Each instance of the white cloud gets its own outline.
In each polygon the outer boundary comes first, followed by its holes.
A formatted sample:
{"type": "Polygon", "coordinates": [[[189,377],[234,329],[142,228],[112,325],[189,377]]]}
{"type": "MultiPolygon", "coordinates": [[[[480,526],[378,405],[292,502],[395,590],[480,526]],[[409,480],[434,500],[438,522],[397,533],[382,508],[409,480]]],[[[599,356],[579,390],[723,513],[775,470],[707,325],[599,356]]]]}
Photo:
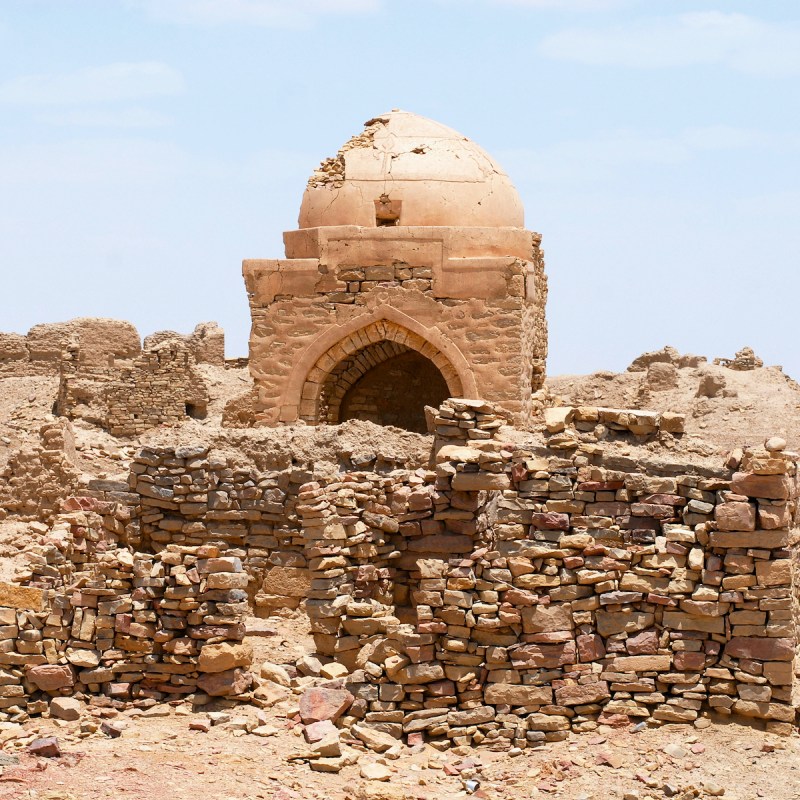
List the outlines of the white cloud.
{"type": "Polygon", "coordinates": [[[668,167],[684,164],[695,158],[706,158],[708,152],[743,149],[796,152],[800,149],[800,136],[768,133],[763,131],[719,125],[686,129],[672,136],[655,136],[642,132],[630,130],[605,131],[590,139],[569,140],[539,149],[517,149],[497,153],[498,159],[512,178],[519,182],[532,181],[538,184],[559,184],[565,181],[578,184],[607,181],[619,176],[622,171],[649,165],[653,167],[668,167]]]}
{"type": "Polygon", "coordinates": [[[490,0],[496,5],[511,5],[536,9],[542,9],[564,11],[605,11],[620,8],[631,4],[631,0],[490,0]]]}
{"type": "Polygon", "coordinates": [[[183,77],[178,71],[165,64],[157,62],[141,62],[137,63],[115,63],[98,67],[85,68],[71,73],[30,75],[11,78],[0,85],[0,103],[27,105],[65,105],[92,104],[178,94],[184,87],[183,77]]]}
{"type": "Polygon", "coordinates": [[[171,117],[146,108],[133,107],[114,110],[71,110],[60,113],[43,115],[38,119],[47,124],[66,127],[133,129],[135,128],[155,128],[169,126],[174,122],[171,117]]]}
{"type": "Polygon", "coordinates": [[[381,6],[381,0],[127,0],[128,5],[142,9],[155,18],[174,23],[207,25],[211,26],[231,23],[270,27],[291,27],[308,25],[317,17],[324,14],[343,14],[375,11],[381,6]]]}
{"type": "Polygon", "coordinates": [[[743,14],[712,11],[683,14],[671,17],[657,17],[600,28],[581,28],[567,29],[547,37],[540,43],[539,52],[546,57],[592,65],[612,65],[639,68],[659,68],[701,65],[722,65],[744,73],[768,76],[790,76],[800,74],[800,25],[796,23],[770,23],[743,14]]]}

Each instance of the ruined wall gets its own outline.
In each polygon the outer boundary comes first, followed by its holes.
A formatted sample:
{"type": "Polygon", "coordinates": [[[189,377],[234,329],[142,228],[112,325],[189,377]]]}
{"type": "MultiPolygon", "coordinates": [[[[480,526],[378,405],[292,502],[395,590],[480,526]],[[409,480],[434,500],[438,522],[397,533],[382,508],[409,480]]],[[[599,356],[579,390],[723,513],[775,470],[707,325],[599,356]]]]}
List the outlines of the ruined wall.
{"type": "Polygon", "coordinates": [[[141,351],[140,339],[135,327],[127,322],[101,318],[80,318],[61,323],[51,323],[36,325],[24,336],[12,333],[0,333],[0,376],[57,375],[63,351],[69,347],[77,348],[81,354],[81,365],[88,367],[105,367],[115,359],[128,359],[136,357],[141,351]]]}
{"type": "Polygon", "coordinates": [[[81,418],[105,428],[115,436],[135,436],[157,425],[178,423],[187,416],[205,417],[209,397],[205,381],[197,370],[194,355],[180,340],[168,339],[147,349],[136,359],[102,368],[83,367],[79,350],[71,348],[65,352],[61,362],[57,412],[71,419],[81,418]]]}
{"type": "Polygon", "coordinates": [[[253,680],[246,669],[253,657],[248,646],[241,644],[246,595],[241,588],[248,580],[238,559],[221,557],[216,547],[171,547],[158,555],[138,553],[118,543],[93,512],[77,511],[60,516],[42,545],[35,547],[25,586],[0,583],[0,719],[47,712],[51,698],[79,693],[105,696],[108,703],[148,699],[162,700],[188,694],[245,698],[253,680]]]}
{"type": "MultiPolygon", "coordinates": [[[[262,613],[306,604],[319,656],[345,664],[354,701],[341,725],[365,724],[396,736],[446,738],[453,744],[485,743],[497,749],[519,748],[626,719],[689,723],[708,711],[761,719],[774,732],[788,731],[795,718],[797,658],[797,458],[780,440],[730,454],[724,468],[648,458],[643,448],[630,457],[606,455],[594,442],[601,435],[645,440],[682,435],[680,415],[584,407],[547,410],[545,438],[525,444],[492,405],[481,401],[447,400],[435,417],[435,468],[370,472],[292,469],[267,472],[235,464],[205,447],[142,449],[133,464],[129,484],[97,480],[67,507],[101,515],[103,536],[147,565],[138,573],[160,578],[175,574],[178,599],[201,590],[188,574],[195,558],[218,557],[236,568],[236,596],[225,596],[231,612],[252,605],[262,613]]],[[[62,574],[58,545],[28,577],[43,585],[62,574]]],[[[165,685],[142,677],[142,689],[165,685]]]]}
{"type": "Polygon", "coordinates": [[[193,355],[197,363],[203,363],[221,367],[226,366],[225,351],[225,337],[224,330],[214,321],[199,323],[191,334],[185,335],[172,331],[162,331],[156,332],[146,337],[143,342],[143,350],[154,350],[156,346],[168,341],[176,341],[182,343],[193,355]]]}
{"type": "Polygon", "coordinates": [[[448,737],[454,745],[486,742],[501,750],[565,737],[569,730],[584,731],[620,719],[690,722],[707,709],[763,719],[773,731],[790,731],[795,717],[797,619],[796,588],[796,454],[745,450],[733,472],[686,468],[685,474],[612,470],[592,464],[592,450],[570,454],[505,448],[500,441],[472,436],[480,413],[451,401],[449,411],[473,427],[460,428],[462,445],[445,445],[438,450],[435,485],[426,485],[432,510],[402,491],[404,479],[367,488],[367,476],[348,476],[328,486],[316,481],[302,487],[297,509],[303,519],[313,586],[307,604],[319,650],[357,671],[351,690],[357,697],[349,715],[395,735],[448,737]],[[361,487],[361,497],[347,491],[348,482],[361,487]]]}
{"type": "Polygon", "coordinates": [[[63,419],[43,424],[39,432],[40,443],[36,448],[15,451],[0,474],[0,520],[11,514],[21,519],[50,519],[60,510],[62,502],[77,490],[81,473],[78,465],[74,439],[70,425],[63,419]]]}

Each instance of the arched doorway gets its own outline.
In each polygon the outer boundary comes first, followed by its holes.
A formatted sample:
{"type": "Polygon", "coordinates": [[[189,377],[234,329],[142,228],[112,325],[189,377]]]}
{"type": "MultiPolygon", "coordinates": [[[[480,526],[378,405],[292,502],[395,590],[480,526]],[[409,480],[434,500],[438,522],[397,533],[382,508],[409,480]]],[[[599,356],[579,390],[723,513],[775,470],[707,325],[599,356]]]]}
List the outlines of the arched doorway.
{"type": "Polygon", "coordinates": [[[392,425],[418,432],[427,432],[424,410],[425,405],[436,407],[448,397],[463,395],[462,384],[458,374],[445,356],[423,338],[394,323],[382,320],[350,334],[319,357],[303,387],[303,398],[315,411],[314,415],[306,414],[303,418],[310,422],[335,424],[351,419],[364,419],[384,425],[392,425]]]}
{"type": "Polygon", "coordinates": [[[425,406],[437,407],[450,396],[447,383],[434,363],[413,349],[395,346],[402,351],[371,367],[359,376],[360,369],[352,368],[335,383],[331,384],[331,388],[337,395],[344,391],[341,401],[328,405],[328,419],[332,422],[343,422],[350,419],[364,419],[383,425],[390,425],[425,434],[427,428],[424,411],[425,406]]]}

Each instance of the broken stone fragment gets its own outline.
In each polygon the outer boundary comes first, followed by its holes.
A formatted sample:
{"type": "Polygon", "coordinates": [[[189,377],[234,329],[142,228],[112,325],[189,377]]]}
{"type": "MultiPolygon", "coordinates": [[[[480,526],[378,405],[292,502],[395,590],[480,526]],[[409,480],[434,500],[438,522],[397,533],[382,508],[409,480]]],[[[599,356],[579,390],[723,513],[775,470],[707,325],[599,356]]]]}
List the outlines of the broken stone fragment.
{"type": "Polygon", "coordinates": [[[398,744],[398,740],[389,734],[366,725],[354,725],[351,730],[354,735],[359,739],[371,750],[375,752],[381,753],[398,744]]]}
{"type": "Polygon", "coordinates": [[[36,739],[28,745],[28,751],[31,755],[48,758],[57,758],[61,756],[61,750],[57,737],[47,737],[36,739]]]}
{"type": "Polygon", "coordinates": [[[279,665],[274,664],[270,662],[263,662],[260,668],[260,676],[265,679],[281,686],[288,687],[291,685],[291,680],[289,675],[285,668],[279,665]]]}
{"type": "Polygon", "coordinates": [[[253,676],[241,667],[221,672],[200,674],[197,683],[199,689],[212,697],[238,695],[247,692],[252,684],[253,676]]]}
{"type": "Polygon", "coordinates": [[[344,689],[332,689],[320,687],[312,687],[304,692],[299,701],[299,711],[301,719],[305,724],[327,720],[335,721],[353,704],[354,696],[348,691],[344,689]]]}
{"type": "Polygon", "coordinates": [[[200,651],[198,662],[198,668],[201,672],[210,673],[216,673],[231,670],[237,667],[247,667],[252,663],[253,653],[251,645],[245,642],[223,642],[221,643],[204,645],[200,651]]]}
{"type": "Polygon", "coordinates": [[[100,731],[110,738],[119,738],[123,732],[123,726],[119,723],[109,721],[105,721],[101,724],[100,731]]]}
{"type": "Polygon", "coordinates": [[[83,707],[80,701],[74,698],[66,697],[55,697],[50,703],[50,713],[52,717],[68,721],[74,721],[79,719],[83,707]]]}

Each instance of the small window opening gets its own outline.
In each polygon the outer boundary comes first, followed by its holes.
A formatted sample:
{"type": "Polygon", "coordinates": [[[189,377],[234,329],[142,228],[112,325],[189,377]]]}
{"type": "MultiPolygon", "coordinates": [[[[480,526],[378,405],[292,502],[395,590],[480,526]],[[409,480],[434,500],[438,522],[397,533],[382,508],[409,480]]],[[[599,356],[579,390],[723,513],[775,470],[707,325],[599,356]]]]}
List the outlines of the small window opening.
{"type": "Polygon", "coordinates": [[[397,226],[399,223],[401,212],[402,201],[398,200],[392,200],[384,193],[380,198],[374,201],[375,205],[376,227],[393,226],[397,226]]]}
{"type": "Polygon", "coordinates": [[[190,403],[185,403],[185,412],[187,416],[196,419],[205,419],[206,415],[206,407],[202,405],[190,403]]]}

